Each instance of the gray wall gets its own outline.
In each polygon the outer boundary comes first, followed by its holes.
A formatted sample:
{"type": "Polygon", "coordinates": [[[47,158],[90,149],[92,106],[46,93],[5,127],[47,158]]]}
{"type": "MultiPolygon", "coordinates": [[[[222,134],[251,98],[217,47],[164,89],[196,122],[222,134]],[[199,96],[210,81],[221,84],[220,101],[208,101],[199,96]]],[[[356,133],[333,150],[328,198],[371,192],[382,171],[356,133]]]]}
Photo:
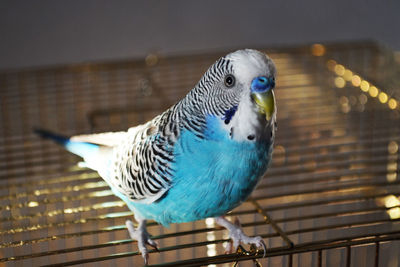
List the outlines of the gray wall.
{"type": "Polygon", "coordinates": [[[298,1],[272,0],[267,1],[221,0],[193,1],[189,0],[110,1],[106,0],[58,1],[54,0],[38,1],[29,1],[1,0],[0,5],[0,69],[36,66],[142,57],[153,50],[166,54],[185,54],[196,51],[241,47],[296,44],[325,41],[354,40],[368,38],[378,40],[395,49],[400,50],[400,0],[382,1],[343,0],[329,1],[316,0],[298,1]]]}

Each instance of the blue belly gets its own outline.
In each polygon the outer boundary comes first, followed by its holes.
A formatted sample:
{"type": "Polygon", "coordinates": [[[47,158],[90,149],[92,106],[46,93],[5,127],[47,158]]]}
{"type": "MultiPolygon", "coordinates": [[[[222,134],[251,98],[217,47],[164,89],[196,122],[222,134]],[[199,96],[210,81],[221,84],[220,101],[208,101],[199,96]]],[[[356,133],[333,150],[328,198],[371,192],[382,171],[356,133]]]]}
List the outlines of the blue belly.
{"type": "Polygon", "coordinates": [[[269,163],[272,146],[272,142],[252,142],[248,141],[240,142],[233,141],[226,132],[218,127],[218,118],[212,117],[208,121],[208,129],[206,133],[206,139],[197,138],[191,131],[183,131],[174,147],[175,161],[171,166],[174,171],[173,184],[167,193],[160,199],[150,204],[128,202],[128,206],[143,218],[152,219],[164,225],[193,221],[209,217],[222,216],[246,200],[267,168],[269,163]]]}

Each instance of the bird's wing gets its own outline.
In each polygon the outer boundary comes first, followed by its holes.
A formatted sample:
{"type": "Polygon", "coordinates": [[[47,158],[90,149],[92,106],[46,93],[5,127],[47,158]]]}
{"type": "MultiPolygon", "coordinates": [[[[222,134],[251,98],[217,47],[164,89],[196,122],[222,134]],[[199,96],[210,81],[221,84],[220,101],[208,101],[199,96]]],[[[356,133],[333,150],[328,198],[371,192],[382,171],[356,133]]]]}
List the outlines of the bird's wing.
{"type": "Polygon", "coordinates": [[[171,187],[172,181],[172,172],[170,164],[173,160],[173,147],[171,139],[176,131],[171,131],[169,124],[165,122],[169,115],[168,111],[145,124],[128,129],[126,138],[114,148],[114,160],[112,163],[113,173],[108,177],[108,181],[114,190],[135,202],[150,203],[155,201],[161,197],[171,187]]]}

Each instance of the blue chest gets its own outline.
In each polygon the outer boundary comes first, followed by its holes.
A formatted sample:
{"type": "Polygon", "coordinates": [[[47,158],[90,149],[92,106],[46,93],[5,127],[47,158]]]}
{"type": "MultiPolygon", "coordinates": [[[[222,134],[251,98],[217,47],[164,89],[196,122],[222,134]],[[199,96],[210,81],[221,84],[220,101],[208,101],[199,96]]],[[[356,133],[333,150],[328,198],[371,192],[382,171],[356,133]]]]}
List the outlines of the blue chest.
{"type": "Polygon", "coordinates": [[[152,219],[164,224],[185,222],[223,215],[240,204],[248,197],[267,168],[272,148],[271,142],[252,142],[248,141],[238,142],[231,139],[226,131],[221,129],[217,118],[211,117],[208,121],[208,126],[205,134],[206,138],[202,139],[189,131],[183,131],[174,148],[175,161],[171,164],[174,174],[172,186],[164,196],[156,202],[150,204],[130,203],[133,210],[140,213],[142,217],[152,219]]]}

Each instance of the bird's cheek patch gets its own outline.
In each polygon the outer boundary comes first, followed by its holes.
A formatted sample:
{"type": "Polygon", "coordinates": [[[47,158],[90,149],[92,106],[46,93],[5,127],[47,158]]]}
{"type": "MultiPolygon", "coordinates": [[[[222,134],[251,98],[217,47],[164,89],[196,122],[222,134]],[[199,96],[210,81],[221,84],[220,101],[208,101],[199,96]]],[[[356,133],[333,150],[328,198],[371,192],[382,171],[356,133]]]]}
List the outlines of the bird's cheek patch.
{"type": "Polygon", "coordinates": [[[229,124],[229,123],[236,112],[238,108],[238,106],[233,106],[232,108],[228,109],[225,113],[225,115],[221,118],[223,119],[225,124],[229,124]]]}

